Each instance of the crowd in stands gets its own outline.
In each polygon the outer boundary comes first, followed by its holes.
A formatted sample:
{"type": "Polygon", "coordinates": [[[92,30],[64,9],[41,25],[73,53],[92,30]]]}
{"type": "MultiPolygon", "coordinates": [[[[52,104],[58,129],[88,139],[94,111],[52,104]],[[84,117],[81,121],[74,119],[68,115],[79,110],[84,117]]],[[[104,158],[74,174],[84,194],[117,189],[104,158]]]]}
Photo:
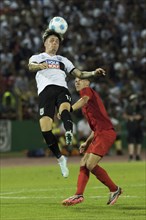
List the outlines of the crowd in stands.
{"type": "MultiPolygon", "coordinates": [[[[145,84],[146,66],[146,28],[145,24],[146,18],[146,5],[145,0],[91,0],[52,0],[2,0],[0,3],[0,24],[1,28],[0,35],[0,58],[1,62],[0,69],[0,119],[10,119],[15,120],[36,119],[38,110],[35,79],[35,74],[28,72],[28,61],[31,55],[43,51],[42,35],[52,17],[57,16],[62,16],[67,20],[69,27],[67,32],[64,37],[64,41],[60,49],[60,55],[65,56],[73,62],[75,66],[82,70],[93,70],[98,67],[104,68],[108,76],[99,78],[92,82],[92,87],[100,93],[110,114],[118,117],[122,115],[123,109],[127,106],[129,94],[137,93],[142,109],[146,109],[146,88],[145,84]]],[[[75,90],[73,78],[68,79],[68,85],[73,98],[73,102],[77,100],[78,96],[75,90]]],[[[77,111],[74,115],[78,121],[81,117],[81,113],[77,111]]]]}

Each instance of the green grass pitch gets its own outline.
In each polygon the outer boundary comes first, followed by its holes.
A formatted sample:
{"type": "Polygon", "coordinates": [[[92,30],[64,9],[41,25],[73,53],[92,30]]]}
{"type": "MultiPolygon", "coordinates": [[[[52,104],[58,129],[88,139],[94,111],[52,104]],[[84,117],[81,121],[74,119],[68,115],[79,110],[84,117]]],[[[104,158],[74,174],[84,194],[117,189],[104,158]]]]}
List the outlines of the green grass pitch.
{"type": "Polygon", "coordinates": [[[102,184],[92,175],[91,175],[84,194],[85,199],[84,202],[75,206],[65,207],[60,204],[62,200],[74,194],[76,189],[76,184],[79,168],[79,164],[71,164],[68,159],[70,174],[69,178],[65,179],[61,176],[59,167],[57,164],[53,165],[49,165],[49,158],[48,160],[48,166],[31,166],[7,167],[1,167],[0,174],[1,193],[0,194],[0,220],[75,220],[140,220],[144,220],[146,217],[146,193],[145,162],[130,162],[132,163],[124,162],[108,162],[100,163],[101,166],[106,169],[109,174],[116,183],[123,188],[124,193],[120,197],[116,204],[113,206],[107,206],[106,203],[108,199],[108,189],[102,184]]]}

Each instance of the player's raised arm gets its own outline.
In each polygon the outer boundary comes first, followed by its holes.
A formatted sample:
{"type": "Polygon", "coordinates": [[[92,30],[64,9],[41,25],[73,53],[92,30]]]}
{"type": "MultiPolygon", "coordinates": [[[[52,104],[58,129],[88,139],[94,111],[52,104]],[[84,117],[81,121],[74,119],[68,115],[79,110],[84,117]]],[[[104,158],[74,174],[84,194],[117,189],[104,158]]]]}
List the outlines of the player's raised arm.
{"type": "Polygon", "coordinates": [[[42,63],[37,63],[31,62],[33,63],[29,63],[28,66],[30,72],[36,72],[40,70],[47,69],[48,68],[48,64],[44,62],[42,63]]]}
{"type": "Polygon", "coordinates": [[[87,103],[89,99],[89,97],[87,96],[83,96],[85,97],[80,98],[77,102],[72,105],[72,111],[75,111],[81,108],[86,104],[87,104],[87,103]]]}
{"type": "Polygon", "coordinates": [[[94,77],[102,75],[106,75],[105,72],[106,71],[101,68],[97,68],[96,70],[92,71],[80,71],[80,70],[76,68],[72,71],[72,75],[81,79],[89,78],[90,77],[94,77]]]}

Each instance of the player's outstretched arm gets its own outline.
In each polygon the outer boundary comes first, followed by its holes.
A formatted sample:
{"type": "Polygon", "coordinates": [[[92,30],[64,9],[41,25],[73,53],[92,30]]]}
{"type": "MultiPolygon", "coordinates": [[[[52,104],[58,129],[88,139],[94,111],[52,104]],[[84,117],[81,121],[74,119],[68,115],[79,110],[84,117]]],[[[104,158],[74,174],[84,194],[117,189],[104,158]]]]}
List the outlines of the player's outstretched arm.
{"type": "Polygon", "coordinates": [[[88,96],[83,96],[85,97],[80,98],[77,102],[72,105],[72,111],[75,111],[81,108],[88,102],[89,98],[88,96]]]}
{"type": "Polygon", "coordinates": [[[103,68],[98,68],[94,71],[80,71],[80,70],[75,68],[72,72],[72,75],[75,77],[79,77],[77,78],[83,79],[91,77],[94,77],[102,75],[106,75],[105,70],[101,69],[103,68]]]}
{"type": "Polygon", "coordinates": [[[40,63],[29,63],[28,66],[30,72],[36,72],[41,70],[46,69],[48,68],[48,64],[44,62],[42,63],[38,64],[40,63]]]}

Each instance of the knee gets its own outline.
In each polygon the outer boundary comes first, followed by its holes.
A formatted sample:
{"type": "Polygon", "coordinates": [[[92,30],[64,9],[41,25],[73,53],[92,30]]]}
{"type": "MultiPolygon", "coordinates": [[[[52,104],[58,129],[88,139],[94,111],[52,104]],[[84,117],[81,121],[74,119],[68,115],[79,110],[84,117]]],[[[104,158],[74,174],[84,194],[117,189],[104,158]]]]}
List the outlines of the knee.
{"type": "Polygon", "coordinates": [[[64,102],[66,103],[62,103],[59,108],[59,110],[60,116],[62,112],[66,110],[66,111],[70,112],[70,103],[64,102]]]}
{"type": "Polygon", "coordinates": [[[80,162],[80,167],[87,165],[86,164],[86,162],[83,157],[80,162]]]}
{"type": "Polygon", "coordinates": [[[92,171],[95,166],[95,164],[87,160],[86,165],[87,169],[91,171],[92,171]]]}
{"type": "Polygon", "coordinates": [[[47,131],[52,130],[52,126],[53,120],[47,116],[43,116],[40,120],[39,122],[40,122],[41,131],[47,131]]]}

